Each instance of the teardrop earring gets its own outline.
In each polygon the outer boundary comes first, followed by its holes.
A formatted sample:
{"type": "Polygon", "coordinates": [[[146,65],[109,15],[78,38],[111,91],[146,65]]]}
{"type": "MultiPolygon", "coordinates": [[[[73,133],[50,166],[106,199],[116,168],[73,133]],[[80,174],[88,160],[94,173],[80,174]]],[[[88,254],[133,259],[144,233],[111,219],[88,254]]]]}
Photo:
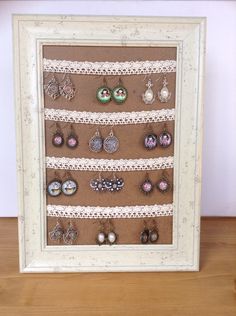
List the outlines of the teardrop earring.
{"type": "Polygon", "coordinates": [[[69,75],[68,74],[64,74],[62,81],[60,82],[59,89],[60,94],[66,98],[66,99],[70,101],[73,97],[74,98],[76,91],[75,87],[72,82],[69,75]]]}
{"type": "Polygon", "coordinates": [[[60,96],[59,85],[58,81],[57,80],[54,75],[55,74],[53,74],[51,79],[43,86],[44,88],[45,93],[54,100],[60,96]]]}
{"type": "Polygon", "coordinates": [[[153,220],[153,226],[149,231],[149,241],[152,243],[158,242],[157,241],[159,238],[159,233],[157,227],[156,222],[157,221],[153,220]]]}
{"type": "Polygon", "coordinates": [[[152,182],[149,178],[149,176],[147,172],[146,175],[145,180],[141,183],[140,188],[141,191],[146,195],[150,194],[153,190],[154,186],[152,182]]]}
{"type": "Polygon", "coordinates": [[[118,138],[114,135],[112,127],[111,130],[109,134],[104,140],[103,145],[103,149],[108,153],[113,153],[117,151],[119,147],[119,142],[118,138]]]}
{"type": "Polygon", "coordinates": [[[96,152],[97,153],[102,151],[103,147],[103,139],[100,133],[98,127],[94,135],[94,136],[91,137],[89,141],[89,147],[92,152],[96,152]]]}
{"type": "Polygon", "coordinates": [[[56,173],[58,172],[55,172],[54,179],[49,182],[47,186],[47,193],[52,197],[56,197],[60,195],[62,191],[62,182],[58,174],[56,173]]]}
{"type": "Polygon", "coordinates": [[[119,82],[117,86],[113,88],[112,93],[112,98],[117,104],[121,104],[125,102],[128,96],[128,92],[126,88],[124,87],[120,78],[119,77],[119,82]]]}
{"type": "Polygon", "coordinates": [[[75,149],[78,145],[79,144],[78,139],[78,137],[75,132],[72,123],[70,126],[70,131],[67,137],[66,142],[67,147],[72,148],[70,149],[75,149]]]}
{"type": "Polygon", "coordinates": [[[56,130],[53,134],[52,141],[53,146],[58,147],[59,147],[63,146],[64,142],[64,136],[63,134],[60,126],[59,123],[56,123],[56,130]]]}
{"type": "Polygon", "coordinates": [[[171,132],[170,134],[167,130],[167,127],[165,123],[164,126],[163,131],[159,134],[158,138],[158,142],[159,144],[162,148],[166,148],[170,146],[172,142],[172,137],[171,132]]]}
{"type": "Polygon", "coordinates": [[[49,235],[49,238],[53,241],[58,241],[58,242],[62,240],[63,239],[64,231],[64,230],[60,224],[58,220],[57,221],[57,222],[55,226],[52,230],[53,231],[50,231],[48,235],[49,235]]]}
{"type": "Polygon", "coordinates": [[[118,235],[115,233],[114,226],[111,220],[109,218],[108,223],[108,228],[107,241],[109,245],[114,245],[112,244],[116,243],[117,239],[118,239],[118,235]]]}
{"type": "Polygon", "coordinates": [[[146,221],[144,219],[144,227],[140,234],[140,240],[142,244],[147,244],[149,239],[149,230],[148,230],[146,221]]]}
{"type": "Polygon", "coordinates": [[[111,100],[111,91],[109,87],[108,89],[107,83],[105,77],[103,80],[103,86],[99,87],[96,92],[96,97],[99,102],[103,104],[109,103],[111,100]]]}
{"type": "Polygon", "coordinates": [[[78,185],[77,183],[72,177],[69,171],[67,171],[64,177],[66,177],[66,180],[63,181],[62,186],[62,190],[63,194],[67,196],[71,196],[75,194],[76,193],[78,189],[78,185]]]}
{"type": "Polygon", "coordinates": [[[142,99],[145,104],[152,104],[155,100],[155,96],[153,90],[150,88],[153,86],[152,81],[151,79],[148,79],[148,81],[146,85],[147,89],[146,90],[142,95],[142,99]]]}
{"type": "Polygon", "coordinates": [[[159,100],[163,103],[165,103],[169,101],[171,97],[171,91],[170,93],[167,87],[168,83],[166,76],[164,74],[163,82],[163,86],[161,90],[159,91],[158,92],[158,96],[159,100]]]}
{"type": "Polygon", "coordinates": [[[66,231],[63,236],[63,239],[66,244],[70,244],[71,245],[77,240],[78,236],[78,232],[74,227],[71,221],[70,220],[69,225],[66,231]]]}
{"type": "Polygon", "coordinates": [[[96,237],[96,242],[99,246],[106,243],[106,240],[107,236],[106,238],[105,227],[104,223],[101,219],[99,222],[99,230],[96,237]]]}

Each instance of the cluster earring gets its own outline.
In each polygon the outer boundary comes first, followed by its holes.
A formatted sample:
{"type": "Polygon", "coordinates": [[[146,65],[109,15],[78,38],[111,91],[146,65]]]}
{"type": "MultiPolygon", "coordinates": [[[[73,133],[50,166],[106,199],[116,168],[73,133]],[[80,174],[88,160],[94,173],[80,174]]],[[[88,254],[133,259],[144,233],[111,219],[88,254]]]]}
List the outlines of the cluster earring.
{"type": "Polygon", "coordinates": [[[155,100],[155,95],[152,89],[153,83],[152,85],[152,80],[150,79],[148,79],[148,81],[146,85],[147,89],[146,90],[142,95],[142,99],[145,104],[152,104],[155,100]]]}
{"type": "Polygon", "coordinates": [[[74,98],[76,92],[75,87],[72,82],[68,74],[65,74],[61,82],[60,83],[59,87],[60,95],[61,95],[66,98],[66,99],[70,101],[73,97],[74,98]]]}
{"type": "Polygon", "coordinates": [[[78,189],[78,185],[76,181],[72,178],[69,172],[66,172],[66,174],[63,178],[66,176],[66,179],[62,181],[55,173],[55,178],[47,184],[47,193],[52,197],[56,197],[60,195],[62,193],[67,196],[71,196],[75,194],[76,193],[78,189]]]}
{"type": "Polygon", "coordinates": [[[100,227],[96,237],[96,241],[98,245],[108,244],[110,245],[112,245],[117,242],[118,236],[115,232],[113,222],[112,224],[111,220],[105,220],[105,222],[101,220],[100,221],[100,227]],[[108,225],[105,224],[107,223],[108,225]]]}
{"type": "Polygon", "coordinates": [[[103,80],[103,85],[97,89],[96,93],[96,97],[99,102],[103,104],[107,104],[108,103],[112,100],[118,104],[121,104],[125,102],[128,96],[128,92],[126,88],[123,85],[121,79],[119,79],[119,84],[112,89],[111,90],[108,86],[105,77],[103,80]]]}
{"type": "Polygon", "coordinates": [[[93,190],[98,192],[102,192],[106,190],[106,181],[105,179],[101,177],[101,173],[99,173],[99,177],[96,179],[92,179],[90,182],[90,186],[93,190]]]}
{"type": "Polygon", "coordinates": [[[96,152],[97,153],[102,151],[103,147],[103,138],[102,138],[98,128],[97,129],[95,133],[89,141],[89,147],[92,152],[96,152]]]}
{"type": "Polygon", "coordinates": [[[152,182],[149,177],[148,173],[147,172],[144,180],[141,184],[140,187],[141,193],[142,191],[145,195],[149,195],[153,190],[154,186],[152,182]]]}
{"type": "Polygon", "coordinates": [[[75,149],[78,145],[79,144],[78,139],[78,137],[75,132],[72,123],[70,126],[70,131],[67,137],[66,142],[67,147],[72,148],[70,149],[75,149]]]}
{"type": "Polygon", "coordinates": [[[144,228],[141,233],[140,236],[140,240],[142,244],[153,243],[157,242],[159,238],[159,233],[156,224],[155,220],[153,220],[153,224],[151,228],[148,228],[147,222],[145,220],[144,223],[144,228]]]}
{"type": "Polygon", "coordinates": [[[60,96],[59,83],[55,77],[55,75],[53,74],[51,79],[43,86],[44,88],[45,93],[54,100],[58,98],[60,96]]]}
{"type": "Polygon", "coordinates": [[[158,92],[158,97],[160,101],[160,102],[165,103],[169,101],[171,97],[171,93],[167,87],[168,83],[166,76],[165,74],[163,80],[163,85],[161,90],[159,91],[158,92]]]}
{"type": "Polygon", "coordinates": [[[101,175],[101,173],[99,173],[99,177],[90,181],[90,186],[94,191],[99,192],[117,192],[123,189],[124,185],[124,181],[122,178],[116,177],[116,175],[114,173],[112,179],[105,178],[105,180],[101,175]]]}
{"type": "Polygon", "coordinates": [[[78,230],[75,229],[71,221],[70,221],[67,229],[65,230],[59,222],[57,219],[57,222],[54,228],[49,233],[49,237],[52,241],[56,241],[59,242],[63,240],[65,244],[72,244],[77,240],[78,236],[78,230]]]}

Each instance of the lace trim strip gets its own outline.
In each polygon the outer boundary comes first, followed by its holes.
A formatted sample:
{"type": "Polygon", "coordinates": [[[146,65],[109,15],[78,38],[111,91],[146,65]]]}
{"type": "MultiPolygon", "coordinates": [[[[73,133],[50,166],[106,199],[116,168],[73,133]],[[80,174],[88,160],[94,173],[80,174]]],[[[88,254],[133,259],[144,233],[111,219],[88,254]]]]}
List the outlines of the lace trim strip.
{"type": "Polygon", "coordinates": [[[170,121],[174,120],[175,116],[175,109],[165,109],[148,111],[132,112],[115,112],[109,113],[101,112],[103,113],[95,112],[89,112],[81,111],[83,112],[54,109],[44,108],[44,114],[45,120],[76,123],[87,124],[112,125],[140,124],[141,123],[153,123],[157,122],[170,121]]]}
{"type": "Polygon", "coordinates": [[[144,61],[136,61],[114,62],[91,62],[85,61],[81,62],[77,61],[57,60],[54,60],[43,58],[43,70],[46,72],[69,73],[73,74],[94,75],[137,75],[142,74],[163,73],[176,72],[176,60],[144,61]]]}
{"type": "Polygon", "coordinates": [[[86,171],[128,171],[153,170],[173,168],[174,158],[173,156],[166,157],[162,157],[146,159],[122,159],[118,160],[108,159],[98,159],[78,158],[56,157],[51,157],[47,156],[46,159],[46,168],[55,169],[75,170],[86,171]]]}
{"type": "Polygon", "coordinates": [[[49,216],[58,217],[87,219],[110,218],[139,218],[148,217],[169,216],[173,216],[173,204],[164,204],[162,205],[128,206],[121,207],[115,206],[117,207],[102,207],[80,206],[54,205],[47,205],[47,215],[49,216]]]}

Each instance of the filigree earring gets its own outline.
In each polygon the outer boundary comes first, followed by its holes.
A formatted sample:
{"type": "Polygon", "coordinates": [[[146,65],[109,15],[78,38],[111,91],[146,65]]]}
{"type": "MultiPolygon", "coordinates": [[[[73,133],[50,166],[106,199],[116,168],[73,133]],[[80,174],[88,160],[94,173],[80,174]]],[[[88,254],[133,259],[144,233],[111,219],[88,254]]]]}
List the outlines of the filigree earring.
{"type": "Polygon", "coordinates": [[[170,146],[172,142],[172,135],[167,131],[166,124],[164,124],[164,129],[160,134],[158,137],[158,141],[159,145],[163,148],[166,148],[170,146]]]}
{"type": "Polygon", "coordinates": [[[105,77],[103,80],[103,86],[99,87],[96,92],[96,97],[99,102],[103,104],[109,103],[111,100],[111,90],[112,89],[108,88],[107,83],[105,77]]]}
{"type": "Polygon", "coordinates": [[[104,150],[108,153],[113,153],[117,151],[119,147],[119,142],[118,138],[114,135],[112,127],[111,130],[108,136],[104,139],[103,146],[104,150]]]}
{"type": "Polygon", "coordinates": [[[53,180],[48,183],[47,188],[47,193],[52,197],[56,197],[60,195],[62,191],[62,182],[60,178],[59,177],[55,171],[55,176],[53,180]]]}
{"type": "Polygon", "coordinates": [[[75,132],[72,123],[70,127],[70,132],[68,136],[67,135],[66,143],[67,147],[71,148],[72,149],[76,148],[77,147],[79,143],[78,141],[78,137],[75,132]]]}
{"type": "Polygon", "coordinates": [[[52,141],[53,146],[58,147],[59,147],[63,146],[64,142],[64,136],[63,134],[60,126],[59,123],[56,123],[56,130],[53,134],[52,141]]]}
{"type": "Polygon", "coordinates": [[[76,193],[78,189],[78,185],[76,181],[72,178],[70,172],[67,171],[66,174],[66,180],[63,181],[61,189],[62,189],[63,194],[67,196],[71,196],[75,194],[76,193]]]}
{"type": "Polygon", "coordinates": [[[141,191],[146,195],[150,194],[153,190],[154,186],[152,182],[149,178],[149,176],[147,172],[146,175],[145,180],[141,183],[140,188],[141,191]]]}
{"type": "Polygon", "coordinates": [[[158,92],[158,96],[159,100],[163,103],[165,103],[169,101],[171,97],[171,91],[170,93],[167,87],[168,83],[166,76],[164,74],[163,82],[163,86],[161,90],[159,91],[158,92]]]}
{"type": "Polygon", "coordinates": [[[60,224],[58,220],[55,226],[52,231],[49,232],[49,238],[53,241],[61,241],[63,238],[64,231],[61,225],[60,224]]]}
{"type": "Polygon", "coordinates": [[[59,89],[60,95],[64,96],[66,99],[70,101],[73,97],[74,98],[76,92],[75,87],[72,82],[68,74],[65,74],[61,82],[60,81],[59,89]]]}
{"type": "Polygon", "coordinates": [[[156,185],[157,189],[162,193],[168,192],[171,188],[171,186],[165,171],[164,170],[160,179],[159,179],[156,185]]]}
{"type": "Polygon", "coordinates": [[[59,85],[58,81],[57,80],[54,75],[55,74],[53,74],[51,79],[43,86],[44,88],[45,93],[54,100],[60,96],[59,85]]]}
{"type": "Polygon", "coordinates": [[[92,179],[90,182],[90,186],[93,190],[98,192],[102,192],[106,190],[106,181],[103,177],[102,179],[101,173],[99,173],[99,177],[96,179],[92,179]]]}
{"type": "Polygon", "coordinates": [[[102,151],[103,147],[103,139],[99,131],[99,129],[97,129],[94,135],[89,141],[89,147],[92,152],[97,152],[97,153],[102,151]]]}
{"type": "Polygon", "coordinates": [[[112,98],[117,104],[121,104],[125,102],[128,96],[128,92],[126,88],[123,85],[121,79],[119,79],[119,82],[117,86],[113,88],[112,93],[112,98]]]}
{"type": "Polygon", "coordinates": [[[149,79],[146,85],[147,89],[146,90],[142,95],[142,99],[145,104],[152,104],[155,100],[155,96],[153,90],[150,88],[153,86],[152,81],[153,80],[149,79]]]}
{"type": "Polygon", "coordinates": [[[74,243],[77,240],[78,236],[78,232],[74,227],[71,221],[70,220],[69,225],[63,236],[63,239],[66,244],[70,244],[70,245],[74,243]]]}

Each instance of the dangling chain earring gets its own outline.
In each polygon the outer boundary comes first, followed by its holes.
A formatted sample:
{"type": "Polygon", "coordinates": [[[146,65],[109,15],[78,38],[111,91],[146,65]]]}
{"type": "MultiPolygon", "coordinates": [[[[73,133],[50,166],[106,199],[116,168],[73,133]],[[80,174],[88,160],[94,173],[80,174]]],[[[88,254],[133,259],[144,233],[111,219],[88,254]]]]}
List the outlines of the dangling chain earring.
{"type": "Polygon", "coordinates": [[[142,95],[142,99],[145,104],[152,104],[155,100],[155,96],[153,90],[150,88],[153,86],[152,81],[151,79],[148,79],[148,81],[146,85],[147,89],[146,90],[142,95]]]}
{"type": "Polygon", "coordinates": [[[60,94],[66,98],[66,99],[70,101],[73,97],[74,98],[76,92],[75,87],[72,82],[68,74],[64,74],[62,81],[60,82],[59,89],[60,94]]]}
{"type": "Polygon", "coordinates": [[[169,101],[171,96],[171,91],[170,93],[167,87],[168,83],[166,76],[167,75],[164,75],[163,82],[163,86],[161,90],[159,91],[158,92],[158,96],[159,100],[163,103],[165,103],[169,101]]]}
{"type": "Polygon", "coordinates": [[[46,94],[52,98],[54,100],[60,96],[59,85],[59,84],[56,78],[55,79],[55,75],[53,74],[51,79],[43,86],[46,94]]]}

